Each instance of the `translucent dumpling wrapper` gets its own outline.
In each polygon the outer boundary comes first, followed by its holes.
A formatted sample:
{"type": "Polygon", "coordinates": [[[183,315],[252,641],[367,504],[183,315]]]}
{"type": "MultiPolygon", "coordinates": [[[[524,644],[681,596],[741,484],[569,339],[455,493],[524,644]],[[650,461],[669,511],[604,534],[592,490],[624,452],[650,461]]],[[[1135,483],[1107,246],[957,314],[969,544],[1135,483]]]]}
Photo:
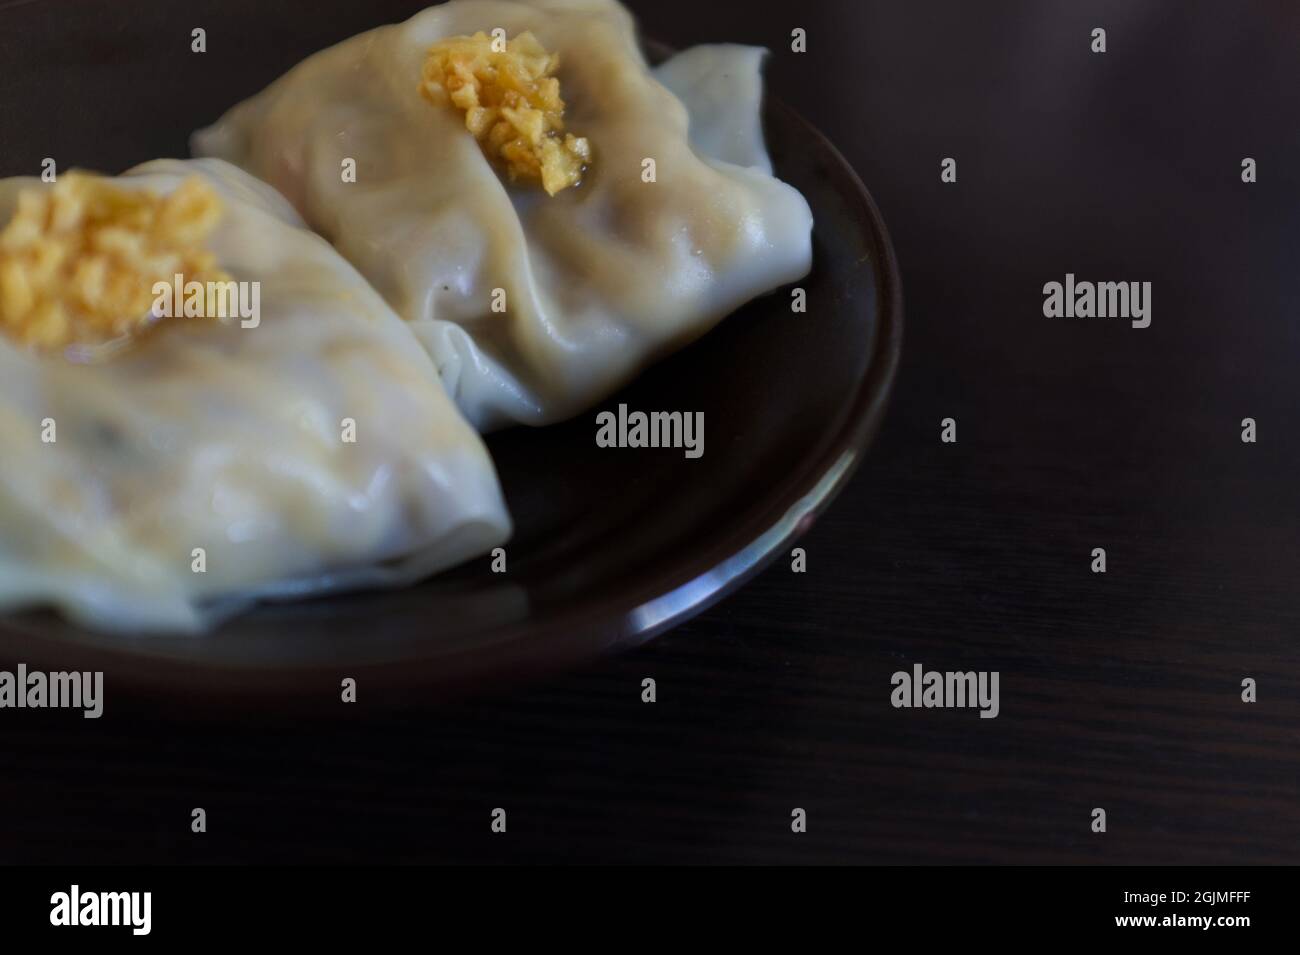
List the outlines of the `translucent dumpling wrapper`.
{"type": "Polygon", "coordinates": [[[748,300],[803,277],[810,267],[812,217],[799,191],[773,177],[760,126],[762,50],[735,46],[698,46],[651,70],[642,55],[631,16],[613,0],[452,0],[399,24],[378,28],[314,55],[192,139],[196,154],[225,158],[271,183],[362,272],[409,323],[438,364],[444,385],[467,416],[482,430],[513,423],[544,424],[570,417],[603,399],[654,360],[694,340],[748,300]],[[560,60],[557,71],[567,130],[589,142],[592,158],[579,184],[550,195],[534,184],[510,180],[467,130],[465,113],[430,101],[419,88],[426,55],[438,41],[481,32],[514,39],[527,31],[560,60]]]}
{"type": "MultiPolygon", "coordinates": [[[[326,591],[404,584],[483,553],[506,540],[511,529],[494,469],[480,438],[455,409],[438,382],[436,368],[409,328],[329,244],[305,228],[292,208],[269,187],[218,160],[149,162],[109,182],[165,196],[196,175],[215,189],[225,210],[208,243],[221,268],[239,283],[259,283],[256,316],[228,321],[204,317],[164,317],[112,356],[88,364],[26,348],[0,333],[0,610],[53,604],[73,620],[98,628],[133,632],[202,630],[257,600],[299,597],[326,591]]],[[[12,217],[19,192],[41,186],[33,179],[0,179],[0,227],[12,217]]]]}

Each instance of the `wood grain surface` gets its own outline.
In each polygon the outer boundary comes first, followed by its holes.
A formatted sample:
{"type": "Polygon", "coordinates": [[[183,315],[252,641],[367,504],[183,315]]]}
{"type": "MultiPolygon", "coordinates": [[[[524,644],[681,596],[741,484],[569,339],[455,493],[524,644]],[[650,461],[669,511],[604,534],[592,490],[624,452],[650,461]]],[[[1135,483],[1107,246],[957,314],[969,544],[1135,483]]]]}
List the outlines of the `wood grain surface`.
{"type": "MultiPolygon", "coordinates": [[[[882,433],[851,485],[806,538],[807,573],[779,564],[723,604],[636,652],[560,678],[443,708],[390,711],[374,699],[297,715],[197,712],[117,699],[101,721],[30,711],[0,713],[0,862],[465,861],[1020,863],[1293,863],[1300,859],[1300,443],[1300,108],[1300,9],[1286,2],[725,2],[634,2],[646,32],[678,46],[722,39],[770,46],[770,88],[824,130],[857,168],[888,221],[902,268],[908,322],[900,380],[882,433]],[[972,710],[907,710],[890,706],[891,674],[913,666],[1001,672],[1001,715],[985,721],[972,710]],[[1042,286],[1069,273],[1091,280],[1152,282],[1152,324],[1043,317],[1042,286]],[[488,831],[492,808],[508,809],[508,834],[488,831]],[[208,833],[189,832],[193,806],[207,809],[208,833]],[[957,419],[958,442],[940,443],[942,418],[957,419]],[[808,53],[789,51],[793,28],[808,30],[808,53]],[[1092,548],[1107,549],[1107,574],[1090,572],[1092,548]],[[1107,29],[1107,53],[1089,51],[1092,28],[1107,29]],[[1242,158],[1258,160],[1258,183],[1241,182],[1242,158]],[[958,182],[940,182],[942,158],[957,159],[958,182]],[[807,809],[808,832],[790,832],[792,808],[807,809]],[[1090,831],[1092,808],[1107,809],[1107,833],[1090,831]],[[1257,419],[1258,442],[1241,442],[1242,418],[1257,419]],[[657,680],[658,702],[641,703],[642,678],[657,680]],[[1258,703],[1241,702],[1241,680],[1258,681],[1258,703]]],[[[339,31],[399,18],[419,3],[354,5],[339,31]]]]}

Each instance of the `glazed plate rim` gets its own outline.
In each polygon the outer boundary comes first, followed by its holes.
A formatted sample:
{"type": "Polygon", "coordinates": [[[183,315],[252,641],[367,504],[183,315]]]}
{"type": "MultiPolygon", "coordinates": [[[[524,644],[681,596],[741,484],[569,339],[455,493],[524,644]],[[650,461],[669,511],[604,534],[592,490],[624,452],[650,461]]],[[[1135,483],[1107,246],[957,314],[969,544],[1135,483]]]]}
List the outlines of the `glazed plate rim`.
{"type": "Polygon", "coordinates": [[[902,338],[902,283],[889,234],[873,198],[849,163],[823,134],[777,98],[766,98],[768,120],[796,125],[810,150],[822,152],[859,206],[852,217],[865,234],[875,275],[877,320],[868,364],[835,427],[819,436],[818,451],[801,468],[778,477],[771,493],[722,532],[704,540],[676,563],[667,578],[637,579],[615,591],[601,592],[539,618],[528,617],[470,648],[449,652],[436,644],[403,646],[401,653],[349,663],[295,659],[213,660],[162,652],[148,641],[125,637],[112,644],[63,636],[44,639],[0,624],[0,652],[16,661],[51,660],[76,669],[112,669],[115,684],[170,696],[205,688],[237,696],[318,693],[323,679],[336,688],[339,672],[365,680],[368,686],[413,689],[449,684],[453,695],[466,692],[485,682],[498,685],[557,671],[594,656],[641,645],[712,606],[760,572],[820,515],[852,475],[882,421],[899,363],[902,338]],[[27,659],[12,651],[26,647],[27,659]]]}

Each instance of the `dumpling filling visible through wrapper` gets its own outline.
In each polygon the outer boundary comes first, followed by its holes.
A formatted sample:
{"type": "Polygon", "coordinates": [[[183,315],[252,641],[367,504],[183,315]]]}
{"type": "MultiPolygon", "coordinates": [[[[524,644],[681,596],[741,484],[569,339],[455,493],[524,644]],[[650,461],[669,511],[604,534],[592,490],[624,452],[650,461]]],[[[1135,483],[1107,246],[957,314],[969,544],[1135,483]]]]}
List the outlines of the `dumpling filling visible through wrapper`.
{"type": "Polygon", "coordinates": [[[193,138],[195,153],[228,159],[272,184],[365,275],[411,327],[434,358],[448,393],[480,430],[518,422],[539,425],[565,419],[601,401],[652,361],[692,341],[747,301],[806,275],[811,263],[811,214],[801,194],[772,176],[760,124],[762,50],[733,46],[697,47],[651,70],[640,53],[631,16],[613,0],[453,0],[402,23],[373,30],[313,56],[193,138]],[[496,30],[512,39],[528,33],[557,56],[565,128],[590,144],[590,160],[580,183],[550,195],[534,184],[510,180],[466,129],[465,113],[422,96],[419,86],[429,48],[443,40],[496,30]],[[354,163],[355,181],[341,173],[354,163]]]}
{"type": "MultiPolygon", "coordinates": [[[[446,398],[432,362],[406,325],[330,245],[307,230],[282,197],[236,168],[215,160],[150,162],[108,183],[166,195],[197,175],[220,195],[225,211],[209,242],[224,276],[260,286],[257,324],[200,317],[163,317],[118,352],[88,365],[32,350],[0,333],[0,604],[2,610],[52,604],[78,623],[118,631],[200,631],[259,600],[298,597],[333,590],[405,584],[485,552],[509,538],[510,525],[494,469],[478,436],[446,398]]],[[[0,225],[9,219],[21,191],[45,188],[33,179],[0,180],[0,225]]]]}

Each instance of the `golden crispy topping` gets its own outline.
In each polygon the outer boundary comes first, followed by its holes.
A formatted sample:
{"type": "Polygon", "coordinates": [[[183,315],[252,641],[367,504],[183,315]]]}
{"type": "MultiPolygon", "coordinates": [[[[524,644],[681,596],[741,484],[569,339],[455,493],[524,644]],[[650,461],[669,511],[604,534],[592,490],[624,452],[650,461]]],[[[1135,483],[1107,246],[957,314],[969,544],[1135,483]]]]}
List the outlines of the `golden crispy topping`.
{"type": "Polygon", "coordinates": [[[20,192],[14,216],[0,234],[0,330],[18,342],[41,349],[59,349],[71,345],[92,346],[123,338],[153,322],[154,283],[172,283],[178,273],[187,281],[223,281],[230,278],[217,268],[214,254],[202,247],[224,212],[218,194],[200,178],[190,178],[168,196],[122,188],[102,176],[69,171],[52,186],[36,187],[20,192]]]}
{"type": "Polygon", "coordinates": [[[465,123],[488,157],[503,163],[511,179],[538,180],[550,196],[579,182],[592,154],[588,139],[564,133],[564,103],[560,95],[558,79],[553,75],[559,66],[559,55],[548,53],[529,31],[495,47],[493,39],[481,31],[473,35],[444,39],[428,50],[419,91],[436,106],[451,104],[465,112],[465,123]]]}

